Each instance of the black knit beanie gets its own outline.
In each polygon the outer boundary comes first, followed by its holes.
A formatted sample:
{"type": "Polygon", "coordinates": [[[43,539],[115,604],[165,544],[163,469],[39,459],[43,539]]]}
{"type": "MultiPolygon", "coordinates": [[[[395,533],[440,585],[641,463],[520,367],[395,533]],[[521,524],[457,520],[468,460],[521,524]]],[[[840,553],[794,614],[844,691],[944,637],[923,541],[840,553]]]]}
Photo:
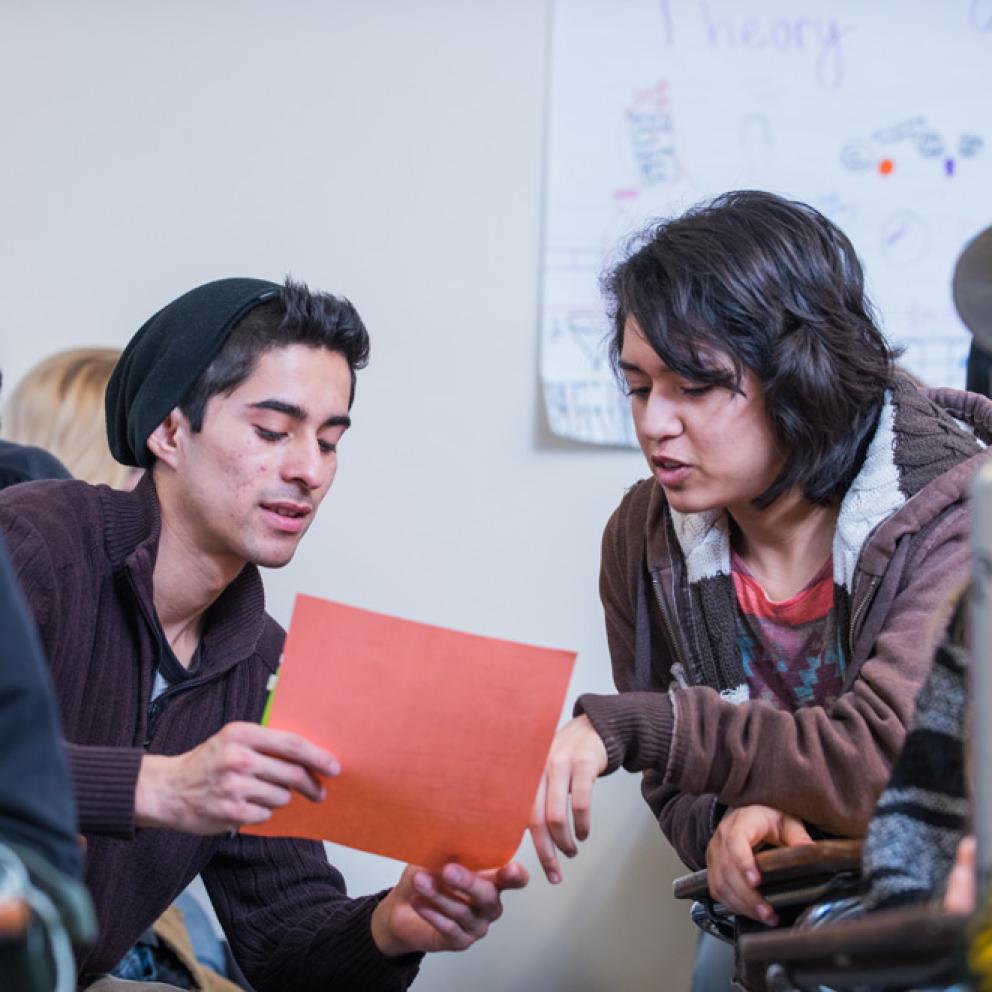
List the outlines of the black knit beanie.
{"type": "Polygon", "coordinates": [[[282,286],[269,281],[246,278],[228,278],[207,283],[184,294],[160,310],[141,327],[127,345],[110,378],[105,395],[106,422],[109,445],[113,456],[122,464],[149,468],[155,459],[145,443],[152,432],[179,403],[219,351],[235,324],[255,306],[278,297],[282,286]]]}

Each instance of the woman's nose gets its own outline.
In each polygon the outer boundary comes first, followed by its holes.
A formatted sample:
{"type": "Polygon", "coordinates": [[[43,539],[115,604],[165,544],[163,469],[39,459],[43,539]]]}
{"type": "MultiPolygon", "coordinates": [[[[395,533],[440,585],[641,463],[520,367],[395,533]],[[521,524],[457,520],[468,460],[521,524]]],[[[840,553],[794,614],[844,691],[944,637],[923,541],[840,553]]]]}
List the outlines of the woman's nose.
{"type": "Polygon", "coordinates": [[[644,403],[639,417],[634,418],[640,421],[637,425],[640,433],[652,439],[658,439],[678,435],[682,430],[682,423],[678,404],[655,389],[649,394],[644,403]]]}

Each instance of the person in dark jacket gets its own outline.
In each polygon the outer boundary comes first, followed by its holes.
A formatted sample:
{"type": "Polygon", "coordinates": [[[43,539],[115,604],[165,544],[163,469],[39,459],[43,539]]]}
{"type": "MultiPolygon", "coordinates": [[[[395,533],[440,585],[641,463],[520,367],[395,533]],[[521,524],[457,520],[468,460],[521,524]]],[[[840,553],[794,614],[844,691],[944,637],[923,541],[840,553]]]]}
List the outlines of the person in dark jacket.
{"type": "Polygon", "coordinates": [[[66,760],[62,749],[57,706],[37,634],[0,539],[0,888],[7,911],[0,939],[0,988],[30,991],[69,987],[75,972],[74,945],[86,945],[94,936],[95,915],[82,878],[82,851],[76,831],[77,820],[66,760]],[[23,905],[24,916],[14,911],[23,905]]]}
{"type": "Polygon", "coordinates": [[[0,489],[24,482],[46,479],[68,479],[72,476],[55,457],[43,449],[33,446],[19,444],[0,438],[0,489]]]}
{"type": "Polygon", "coordinates": [[[61,872],[74,877],[82,877],[82,854],[75,828],[76,817],[66,760],[61,748],[59,720],[49,675],[35,629],[10,565],[4,544],[0,539],[0,842],[31,848],[61,872]]]}
{"type": "MultiPolygon", "coordinates": [[[[75,830],[76,817],[65,758],[61,750],[58,715],[47,669],[35,629],[8,560],[5,545],[0,539],[0,728],[0,841],[24,845],[35,850],[61,872],[74,876],[82,875],[82,858],[75,830]],[[23,787],[27,779],[33,784],[29,791],[23,787]]],[[[38,479],[71,477],[59,461],[41,449],[0,440],[0,489],[38,479]]]]}
{"type": "Polygon", "coordinates": [[[25,496],[16,487],[0,496],[0,528],[46,649],[61,712],[101,936],[81,965],[84,983],[111,990],[117,979],[102,977],[197,873],[201,874],[236,959],[255,990],[399,990],[413,981],[424,952],[465,949],[482,936],[501,911],[500,892],[527,883],[525,870],[515,863],[481,874],[452,863],[437,875],[408,866],[394,889],[353,899],[317,842],[239,835],[238,826],[264,821],[296,791],[316,802],[324,798],[320,777],[339,773],[335,757],[296,735],[259,726],[269,679],[277,667],[285,634],[265,612],[259,567],[288,564],[335,477],[339,443],[350,422],[356,370],[367,362],[369,336],[349,302],[293,284],[228,278],[193,289],[152,316],[128,344],[107,388],[107,431],[115,458],[148,471],[131,494],[73,481],[40,484],[25,496]]]}
{"type": "Polygon", "coordinates": [[[58,459],[47,451],[36,446],[16,443],[5,439],[0,439],[0,489],[23,482],[45,479],[69,479],[71,475],[58,459]]]}

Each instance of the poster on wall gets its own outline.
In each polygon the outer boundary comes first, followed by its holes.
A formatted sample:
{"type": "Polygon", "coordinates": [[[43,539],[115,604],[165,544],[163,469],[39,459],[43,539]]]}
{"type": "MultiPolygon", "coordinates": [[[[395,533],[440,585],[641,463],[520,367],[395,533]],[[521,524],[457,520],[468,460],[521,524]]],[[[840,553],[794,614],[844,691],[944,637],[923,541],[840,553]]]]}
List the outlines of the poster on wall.
{"type": "Polygon", "coordinates": [[[839,225],[853,241],[865,268],[868,290],[889,341],[904,347],[903,365],[928,384],[962,387],[969,336],[954,311],[950,288],[954,262],[964,245],[992,220],[992,0],[788,0],[552,0],[543,259],[541,378],[549,425],[558,436],[598,444],[635,444],[628,406],[611,371],[605,341],[611,329],[598,283],[631,236],[651,223],[730,189],[765,189],[812,204],[839,225]]]}

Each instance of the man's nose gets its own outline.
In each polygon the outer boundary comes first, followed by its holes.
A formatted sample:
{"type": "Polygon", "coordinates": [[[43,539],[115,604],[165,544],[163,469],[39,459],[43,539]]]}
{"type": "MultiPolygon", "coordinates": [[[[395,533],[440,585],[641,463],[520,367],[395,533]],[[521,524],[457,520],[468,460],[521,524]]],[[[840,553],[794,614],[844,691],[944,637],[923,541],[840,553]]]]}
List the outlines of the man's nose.
{"type": "Polygon", "coordinates": [[[328,473],[332,470],[332,458],[321,452],[319,445],[315,440],[301,439],[288,448],[283,465],[283,475],[287,480],[297,482],[309,490],[319,488],[324,482],[328,473]]]}

